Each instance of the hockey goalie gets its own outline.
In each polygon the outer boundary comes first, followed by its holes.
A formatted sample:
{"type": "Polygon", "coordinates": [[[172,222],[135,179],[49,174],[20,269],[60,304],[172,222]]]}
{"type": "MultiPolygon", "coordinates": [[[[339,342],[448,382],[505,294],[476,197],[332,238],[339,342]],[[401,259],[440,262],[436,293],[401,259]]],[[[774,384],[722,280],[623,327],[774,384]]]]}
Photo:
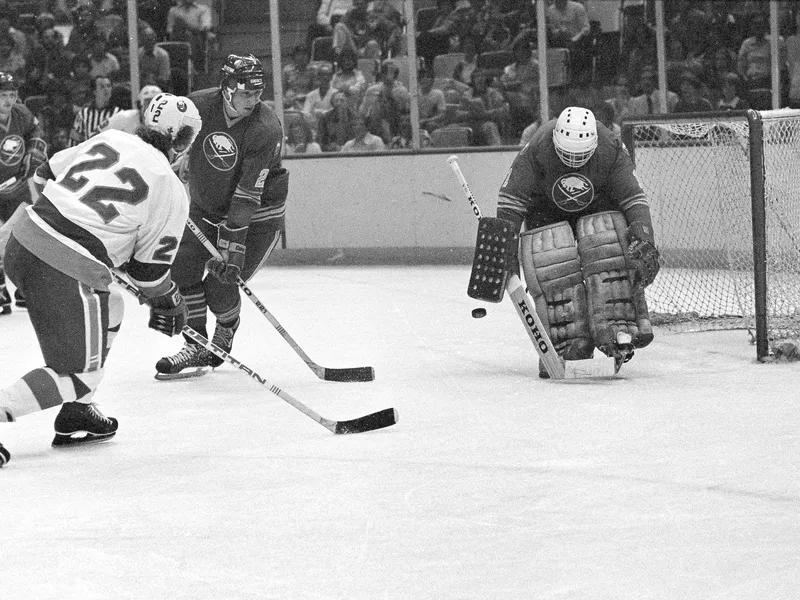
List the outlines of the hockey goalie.
{"type": "MultiPolygon", "coordinates": [[[[615,359],[617,369],[632,357],[634,349],[646,347],[654,338],[643,290],[654,281],[659,269],[659,254],[656,247],[648,201],[635,175],[633,163],[624,145],[612,132],[597,122],[591,110],[580,107],[568,107],[555,119],[541,126],[530,141],[515,158],[499,191],[497,218],[510,223],[512,232],[522,231],[516,257],[509,258],[510,267],[517,275],[521,264],[527,287],[534,300],[537,313],[559,356],[568,361],[592,358],[595,348],[615,359]]],[[[549,375],[540,361],[540,378],[549,375]]]]}

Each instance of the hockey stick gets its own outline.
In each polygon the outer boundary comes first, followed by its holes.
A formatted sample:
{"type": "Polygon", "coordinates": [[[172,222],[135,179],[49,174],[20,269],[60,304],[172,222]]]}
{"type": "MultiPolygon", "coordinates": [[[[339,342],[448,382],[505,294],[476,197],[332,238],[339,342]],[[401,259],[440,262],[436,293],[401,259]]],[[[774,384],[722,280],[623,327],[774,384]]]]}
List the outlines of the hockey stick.
{"type": "Polygon", "coordinates": [[[12,186],[17,182],[17,178],[16,176],[12,176],[6,180],[1,183],[0,184],[0,191],[4,190],[11,187],[12,186]]]}
{"type": "MultiPolygon", "coordinates": [[[[571,379],[587,377],[606,377],[616,374],[614,358],[565,361],[559,357],[545,328],[535,308],[535,304],[527,292],[518,275],[512,271],[507,278],[506,289],[531,341],[538,355],[552,379],[571,379]]],[[[480,219],[482,215],[459,165],[457,156],[452,155],[447,160],[458,180],[476,216],[480,219]]]]}
{"type": "MultiPolygon", "coordinates": [[[[315,374],[319,378],[327,381],[348,382],[365,382],[374,380],[374,369],[370,366],[362,367],[336,368],[324,367],[313,361],[261,302],[258,298],[241,278],[237,278],[237,284],[247,297],[258,309],[292,348],[315,374]]],[[[186,224],[211,255],[217,258],[222,258],[216,247],[190,218],[186,224]]]]}
{"type": "MultiPolygon", "coordinates": [[[[398,417],[397,409],[392,408],[384,409],[377,412],[353,419],[341,421],[336,421],[323,417],[301,402],[280,388],[269,382],[262,376],[252,369],[217,346],[190,327],[184,326],[181,332],[201,345],[221,359],[231,364],[289,404],[327,429],[335,434],[341,434],[360,433],[388,427],[397,423],[398,417]]],[[[126,279],[112,270],[113,279],[142,302],[141,292],[126,279]]]]}

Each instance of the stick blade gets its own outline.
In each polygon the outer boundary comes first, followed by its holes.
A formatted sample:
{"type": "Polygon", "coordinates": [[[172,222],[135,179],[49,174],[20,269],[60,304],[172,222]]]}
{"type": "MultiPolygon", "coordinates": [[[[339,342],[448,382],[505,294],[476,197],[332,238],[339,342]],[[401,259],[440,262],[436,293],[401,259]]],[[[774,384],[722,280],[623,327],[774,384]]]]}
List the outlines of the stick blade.
{"type": "Polygon", "coordinates": [[[565,361],[565,379],[607,378],[615,376],[618,370],[615,359],[612,357],[602,356],[589,359],[577,360],[569,360],[565,361]]]}
{"type": "Polygon", "coordinates": [[[373,367],[355,367],[351,368],[324,368],[323,379],[327,381],[344,382],[366,382],[373,381],[375,376],[373,367]]]}
{"type": "Polygon", "coordinates": [[[393,426],[397,423],[398,417],[397,409],[389,408],[367,415],[350,420],[344,421],[337,421],[334,432],[336,434],[350,434],[366,432],[393,426]]]}

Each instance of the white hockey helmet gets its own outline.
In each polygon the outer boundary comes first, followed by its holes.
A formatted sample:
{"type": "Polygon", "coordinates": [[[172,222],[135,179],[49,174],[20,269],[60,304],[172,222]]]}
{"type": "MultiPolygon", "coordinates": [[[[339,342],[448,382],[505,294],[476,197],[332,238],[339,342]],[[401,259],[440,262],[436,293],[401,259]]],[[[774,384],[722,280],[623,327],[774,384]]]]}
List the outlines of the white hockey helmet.
{"type": "Polygon", "coordinates": [[[202,126],[202,120],[195,104],[189,99],[183,96],[177,96],[167,93],[163,93],[155,96],[150,102],[144,114],[144,126],[168,136],[176,150],[189,147],[199,132],[202,126]]]}
{"type": "Polygon", "coordinates": [[[597,126],[595,117],[591,111],[582,107],[568,107],[561,112],[553,132],[553,140],[556,152],[563,163],[570,168],[579,168],[588,162],[597,148],[598,142],[597,126]]]}

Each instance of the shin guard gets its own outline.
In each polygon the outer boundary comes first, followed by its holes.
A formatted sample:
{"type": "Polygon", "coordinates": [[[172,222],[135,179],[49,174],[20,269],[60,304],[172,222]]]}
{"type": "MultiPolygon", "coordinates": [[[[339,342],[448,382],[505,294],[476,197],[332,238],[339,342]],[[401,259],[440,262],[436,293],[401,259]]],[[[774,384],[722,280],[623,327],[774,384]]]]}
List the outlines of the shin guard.
{"type": "Polygon", "coordinates": [[[627,259],[627,223],[623,214],[617,211],[608,211],[582,217],[577,224],[578,246],[589,306],[590,326],[595,345],[608,356],[617,354],[618,333],[630,334],[633,347],[638,348],[648,345],[653,340],[653,334],[643,290],[634,289],[630,276],[630,266],[627,259]]]}
{"type": "Polygon", "coordinates": [[[536,305],[536,309],[559,355],[568,360],[580,360],[592,357],[594,345],[589,324],[587,303],[579,254],[570,225],[564,221],[522,233],[521,258],[526,282],[536,305]]]}

